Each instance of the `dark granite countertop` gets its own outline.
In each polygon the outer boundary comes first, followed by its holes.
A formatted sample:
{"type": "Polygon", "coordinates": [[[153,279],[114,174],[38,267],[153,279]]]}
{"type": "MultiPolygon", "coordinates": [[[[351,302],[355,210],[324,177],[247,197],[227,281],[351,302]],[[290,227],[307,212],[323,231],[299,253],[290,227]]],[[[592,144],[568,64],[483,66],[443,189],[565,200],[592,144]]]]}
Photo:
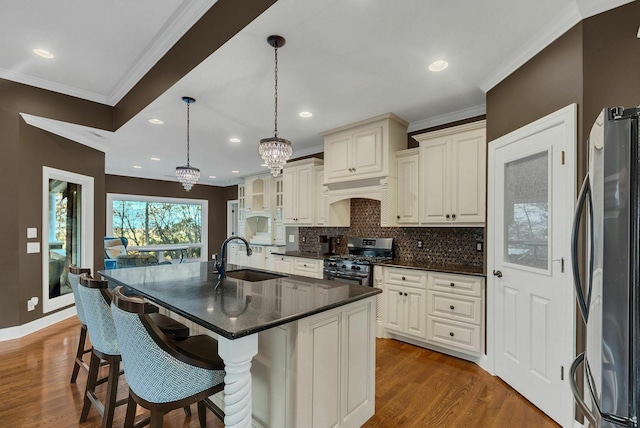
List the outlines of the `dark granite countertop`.
{"type": "MultiPolygon", "coordinates": [[[[132,292],[140,295],[228,339],[234,339],[248,335],[373,296],[382,292],[376,288],[291,275],[258,282],[251,282],[228,277],[219,282],[213,262],[173,264],[99,271],[99,274],[108,279],[110,288],[122,285],[132,292]]],[[[227,272],[241,268],[240,266],[228,265],[227,272]]]]}
{"type": "Polygon", "coordinates": [[[436,263],[427,261],[409,261],[397,259],[394,259],[386,262],[375,263],[382,266],[389,266],[414,269],[425,270],[447,273],[480,276],[486,277],[486,273],[482,267],[465,265],[436,263]]]}
{"type": "Polygon", "coordinates": [[[287,251],[283,252],[272,252],[272,254],[277,255],[296,257],[316,259],[320,259],[321,260],[326,258],[330,256],[330,255],[317,252],[311,252],[291,251],[287,251]]]}

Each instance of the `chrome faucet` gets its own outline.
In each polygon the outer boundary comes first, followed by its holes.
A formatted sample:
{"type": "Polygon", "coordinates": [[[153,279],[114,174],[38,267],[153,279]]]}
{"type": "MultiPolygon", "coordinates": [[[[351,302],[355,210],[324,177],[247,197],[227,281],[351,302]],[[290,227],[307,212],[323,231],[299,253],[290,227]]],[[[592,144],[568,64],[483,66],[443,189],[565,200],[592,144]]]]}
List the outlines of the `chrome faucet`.
{"type": "Polygon", "coordinates": [[[219,279],[224,279],[226,275],[226,249],[229,242],[233,240],[239,240],[243,241],[246,247],[246,252],[247,256],[251,256],[252,252],[249,244],[246,239],[239,236],[231,236],[224,241],[221,246],[221,256],[219,261],[216,256],[214,258],[216,270],[217,270],[219,279]]]}

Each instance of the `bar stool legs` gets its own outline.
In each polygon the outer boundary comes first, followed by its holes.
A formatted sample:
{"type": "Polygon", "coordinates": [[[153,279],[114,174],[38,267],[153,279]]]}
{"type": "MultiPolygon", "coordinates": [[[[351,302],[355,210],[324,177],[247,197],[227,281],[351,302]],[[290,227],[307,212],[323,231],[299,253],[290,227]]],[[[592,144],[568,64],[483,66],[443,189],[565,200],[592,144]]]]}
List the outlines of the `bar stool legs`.
{"type": "Polygon", "coordinates": [[[78,346],[73,369],[71,377],[70,383],[75,383],[79,372],[81,368],[87,372],[89,369],[88,365],[84,362],[83,358],[84,354],[91,352],[91,348],[85,349],[86,344],[87,330],[87,326],[81,323],[81,328],[78,346]]]}
{"type": "Polygon", "coordinates": [[[117,390],[120,372],[120,363],[121,359],[119,355],[110,355],[102,354],[94,349],[91,355],[87,384],[82,411],[81,413],[80,422],[85,422],[87,418],[92,405],[93,405],[102,417],[102,428],[112,428],[115,407],[127,403],[126,399],[116,401],[117,390]],[[98,382],[98,372],[101,363],[101,359],[106,361],[109,365],[109,373],[107,379],[107,393],[104,404],[100,402],[95,393],[95,387],[102,382],[98,382]]]}

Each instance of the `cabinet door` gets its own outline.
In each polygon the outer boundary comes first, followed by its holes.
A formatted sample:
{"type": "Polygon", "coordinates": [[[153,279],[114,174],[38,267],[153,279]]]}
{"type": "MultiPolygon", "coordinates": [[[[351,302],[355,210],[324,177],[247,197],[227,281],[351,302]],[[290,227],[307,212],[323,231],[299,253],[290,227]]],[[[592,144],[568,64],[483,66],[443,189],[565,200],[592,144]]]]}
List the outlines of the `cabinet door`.
{"type": "Polygon", "coordinates": [[[384,327],[389,330],[400,332],[404,332],[404,288],[394,285],[386,284],[384,295],[385,297],[385,305],[384,312],[385,316],[384,321],[384,327]]]}
{"type": "Polygon", "coordinates": [[[452,223],[485,223],[486,158],[486,136],[484,128],[479,130],[469,131],[453,137],[451,142],[452,164],[453,171],[451,175],[452,197],[451,207],[452,215],[456,216],[452,218],[452,223]]]}
{"type": "Polygon", "coordinates": [[[427,325],[426,310],[427,306],[426,301],[426,290],[416,289],[409,287],[405,287],[404,291],[405,307],[405,332],[414,336],[426,339],[427,335],[426,329],[427,325]]]}
{"type": "Polygon", "coordinates": [[[397,182],[397,224],[417,224],[419,221],[418,190],[419,186],[419,155],[415,155],[398,157],[397,162],[398,179],[397,182]]]}
{"type": "Polygon", "coordinates": [[[288,169],[286,167],[283,171],[283,223],[295,223],[298,201],[296,175],[297,171],[296,168],[292,168],[288,169]]]}
{"type": "Polygon", "coordinates": [[[279,245],[286,245],[285,238],[285,227],[281,220],[277,222],[275,222],[274,227],[275,230],[274,235],[274,244],[279,245]]]}
{"type": "Polygon", "coordinates": [[[383,169],[383,159],[382,152],[383,148],[382,133],[382,126],[377,127],[354,133],[352,141],[353,148],[352,151],[352,171],[351,176],[358,179],[365,178],[372,176],[378,176],[383,169]]]}
{"type": "Polygon", "coordinates": [[[326,179],[329,181],[351,176],[352,135],[350,134],[339,134],[337,135],[327,137],[325,141],[325,169],[326,179]]]}
{"type": "Polygon", "coordinates": [[[450,197],[451,192],[450,179],[450,159],[448,142],[451,137],[444,137],[421,143],[420,151],[421,163],[421,173],[420,182],[422,186],[421,197],[421,205],[420,221],[423,223],[450,223],[451,216],[450,197]]]}
{"type": "Polygon", "coordinates": [[[315,170],[310,166],[306,166],[297,168],[296,178],[297,176],[297,187],[296,191],[297,199],[297,211],[295,217],[295,224],[313,226],[315,203],[315,193],[314,182],[315,170]]]}

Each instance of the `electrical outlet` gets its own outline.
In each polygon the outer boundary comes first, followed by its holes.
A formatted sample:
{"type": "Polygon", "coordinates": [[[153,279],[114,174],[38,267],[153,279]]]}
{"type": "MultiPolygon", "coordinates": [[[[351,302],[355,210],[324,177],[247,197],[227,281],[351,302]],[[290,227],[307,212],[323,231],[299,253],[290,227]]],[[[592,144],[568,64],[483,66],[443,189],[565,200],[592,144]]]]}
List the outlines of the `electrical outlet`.
{"type": "Polygon", "coordinates": [[[476,241],[476,250],[479,252],[483,251],[483,242],[481,241],[476,241]]]}
{"type": "Polygon", "coordinates": [[[302,236],[301,240],[304,244],[306,241],[306,236],[302,236]]]}
{"type": "Polygon", "coordinates": [[[424,245],[424,244],[423,240],[418,240],[417,243],[417,248],[422,249],[424,245]]]}

